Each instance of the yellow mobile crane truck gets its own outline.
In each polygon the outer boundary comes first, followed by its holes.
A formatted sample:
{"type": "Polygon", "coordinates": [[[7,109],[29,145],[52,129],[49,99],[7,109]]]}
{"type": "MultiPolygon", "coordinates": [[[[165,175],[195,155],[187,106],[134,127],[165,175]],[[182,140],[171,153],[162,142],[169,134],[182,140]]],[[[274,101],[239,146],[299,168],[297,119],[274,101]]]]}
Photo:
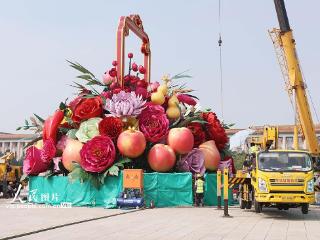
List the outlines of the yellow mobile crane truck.
{"type": "Polygon", "coordinates": [[[302,213],[307,215],[309,204],[315,202],[314,185],[314,169],[318,164],[319,148],[305,88],[306,88],[302,75],[296,51],[294,38],[289,23],[285,7],[284,0],[274,0],[275,6],[280,27],[269,32],[273,42],[289,96],[292,104],[296,112],[295,120],[294,141],[294,150],[289,149],[285,150],[278,149],[278,131],[277,127],[265,127],[263,136],[256,138],[251,138],[250,142],[255,151],[249,153],[250,159],[246,160],[244,166],[244,170],[237,172],[237,178],[245,179],[244,183],[240,186],[240,208],[251,208],[253,203],[256,212],[260,213],[263,207],[275,207],[286,210],[292,207],[301,207],[302,213]],[[298,150],[298,126],[305,139],[307,150],[298,150]]]}

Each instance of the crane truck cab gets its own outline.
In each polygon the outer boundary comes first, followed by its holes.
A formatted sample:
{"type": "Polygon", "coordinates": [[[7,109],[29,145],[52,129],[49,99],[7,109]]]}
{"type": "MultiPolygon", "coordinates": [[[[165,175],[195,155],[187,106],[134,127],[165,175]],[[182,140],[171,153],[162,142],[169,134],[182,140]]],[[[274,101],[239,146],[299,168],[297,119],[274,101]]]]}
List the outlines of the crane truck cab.
{"type": "Polygon", "coordinates": [[[256,212],[261,212],[263,207],[274,207],[286,210],[295,207],[301,207],[302,213],[307,215],[309,205],[315,201],[314,192],[314,179],[312,159],[310,154],[306,151],[294,150],[272,150],[268,151],[261,151],[256,154],[255,163],[250,173],[251,181],[251,198],[256,212]]]}

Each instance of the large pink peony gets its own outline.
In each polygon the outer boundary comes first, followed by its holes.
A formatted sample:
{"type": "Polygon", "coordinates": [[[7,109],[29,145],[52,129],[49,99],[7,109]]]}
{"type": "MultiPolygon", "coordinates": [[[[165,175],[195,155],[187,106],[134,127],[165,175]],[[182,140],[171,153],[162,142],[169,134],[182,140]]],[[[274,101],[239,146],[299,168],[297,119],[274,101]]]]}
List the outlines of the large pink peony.
{"type": "Polygon", "coordinates": [[[144,134],[147,140],[151,142],[159,142],[164,138],[165,138],[168,132],[169,128],[169,121],[162,106],[153,104],[151,103],[147,103],[145,108],[141,113],[139,116],[139,127],[140,131],[144,134]]]}
{"type": "Polygon", "coordinates": [[[90,140],[85,144],[83,146],[80,152],[81,158],[80,164],[83,169],[89,172],[93,172],[97,173],[102,172],[112,165],[115,159],[116,153],[114,144],[110,137],[106,136],[96,136],[90,140]]]}
{"type": "Polygon", "coordinates": [[[47,170],[52,159],[55,155],[56,151],[56,148],[53,139],[50,138],[44,142],[43,149],[39,149],[34,146],[29,147],[26,151],[26,155],[25,159],[23,163],[23,172],[28,175],[36,175],[47,170]]]}

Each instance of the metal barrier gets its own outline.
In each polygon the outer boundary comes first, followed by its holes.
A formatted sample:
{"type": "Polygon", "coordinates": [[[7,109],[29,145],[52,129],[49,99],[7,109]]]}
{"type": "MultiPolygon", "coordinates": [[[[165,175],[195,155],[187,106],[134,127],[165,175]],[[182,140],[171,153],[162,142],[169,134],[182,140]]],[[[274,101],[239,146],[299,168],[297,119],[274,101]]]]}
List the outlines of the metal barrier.
{"type": "MultiPolygon", "coordinates": [[[[228,172],[228,168],[225,168],[223,172],[223,188],[224,206],[224,215],[225,217],[229,217],[230,216],[228,212],[228,193],[229,189],[228,172]]],[[[221,190],[222,186],[221,181],[221,170],[218,170],[217,173],[217,198],[218,202],[217,207],[219,209],[221,209],[221,190]]]]}
{"type": "Polygon", "coordinates": [[[220,209],[221,209],[221,170],[218,170],[217,173],[217,208],[220,209]]]}

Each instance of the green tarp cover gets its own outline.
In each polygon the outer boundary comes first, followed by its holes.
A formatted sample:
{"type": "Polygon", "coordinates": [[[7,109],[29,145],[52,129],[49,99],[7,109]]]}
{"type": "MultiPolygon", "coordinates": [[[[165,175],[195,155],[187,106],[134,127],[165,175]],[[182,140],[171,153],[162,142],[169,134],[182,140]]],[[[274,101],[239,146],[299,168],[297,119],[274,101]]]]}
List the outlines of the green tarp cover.
{"type": "MultiPolygon", "coordinates": [[[[78,181],[71,183],[67,177],[58,176],[48,177],[30,177],[29,188],[29,202],[57,205],[66,203],[75,206],[97,206],[109,208],[116,208],[116,199],[122,190],[122,173],[117,177],[110,177],[106,178],[104,185],[97,189],[88,182],[81,183],[78,181]]],[[[144,195],[147,206],[149,206],[150,200],[154,201],[156,207],[185,206],[189,206],[193,204],[193,195],[192,190],[193,186],[191,173],[144,173],[144,195]]],[[[205,205],[216,205],[217,201],[216,192],[216,174],[207,174],[205,188],[205,205]]]]}
{"type": "MultiPolygon", "coordinates": [[[[217,206],[217,175],[215,174],[206,174],[205,177],[205,187],[204,200],[204,204],[208,206],[217,206]]],[[[233,204],[233,200],[232,191],[230,188],[228,192],[229,193],[228,198],[228,204],[231,205],[233,204]]],[[[223,188],[221,194],[222,194],[221,198],[222,200],[221,204],[223,207],[223,201],[224,197],[223,192],[223,188]]],[[[222,180],[222,185],[223,183],[223,178],[222,180]]]]}

